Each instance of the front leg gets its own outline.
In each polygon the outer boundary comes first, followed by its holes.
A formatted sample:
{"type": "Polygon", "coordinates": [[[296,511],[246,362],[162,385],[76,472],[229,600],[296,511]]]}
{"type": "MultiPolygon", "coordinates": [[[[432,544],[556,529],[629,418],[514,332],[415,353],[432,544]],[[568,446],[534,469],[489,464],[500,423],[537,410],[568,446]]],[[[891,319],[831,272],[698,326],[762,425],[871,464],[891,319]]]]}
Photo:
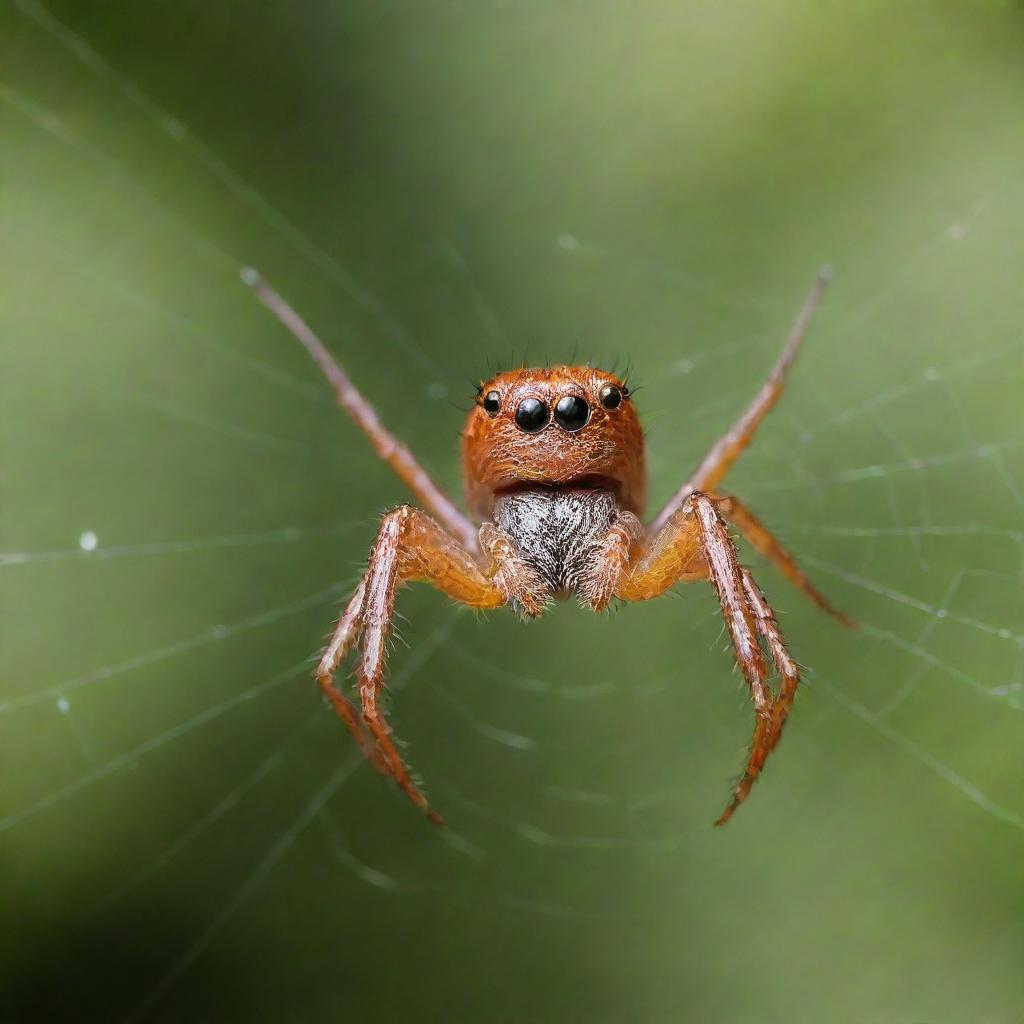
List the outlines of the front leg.
{"type": "Polygon", "coordinates": [[[706,578],[716,591],[739,666],[749,686],[757,717],[747,764],[730,802],[715,824],[724,824],[749,794],[768,757],[777,744],[800,680],[798,665],[790,655],[772,611],[747,570],[740,565],[734,544],[713,499],[696,491],[666,523],[639,546],[636,557],[615,591],[622,600],[644,600],[661,595],[675,582],[706,578]],[[781,680],[780,693],[774,697],[767,684],[769,665],[759,641],[763,640],[781,680]]]}
{"type": "Polygon", "coordinates": [[[357,587],[335,629],[330,642],[324,651],[316,671],[315,676],[323,694],[358,743],[364,754],[376,770],[384,774],[389,772],[379,751],[363,730],[358,712],[350,700],[335,687],[333,677],[338,666],[359,637],[362,623],[362,611],[365,603],[366,583],[365,577],[357,587]]]}
{"type": "Polygon", "coordinates": [[[378,703],[386,672],[387,639],[392,627],[396,589],[402,582],[425,580],[461,604],[480,609],[498,608],[513,599],[541,608],[542,596],[529,590],[531,579],[524,573],[513,547],[506,550],[499,542],[503,535],[487,537],[491,544],[484,543],[485,530],[481,530],[481,545],[491,564],[484,565],[424,512],[404,505],[388,513],[382,521],[371,554],[366,575],[351,598],[317,670],[317,679],[333,708],[358,741],[373,765],[393,778],[412,801],[436,823],[443,823],[414,783],[398,751],[378,703]],[[362,709],[361,720],[354,706],[334,685],[332,676],[348,651],[358,643],[361,650],[356,675],[362,709]]]}
{"type": "Polygon", "coordinates": [[[768,665],[759,645],[756,619],[746,597],[742,572],[735,546],[722,519],[710,498],[699,492],[691,496],[661,529],[649,535],[639,548],[633,562],[616,589],[616,597],[631,601],[647,600],[660,596],[676,583],[706,580],[711,583],[717,594],[739,666],[749,686],[756,710],[763,717],[768,717],[771,694],[767,685],[768,665]]]}

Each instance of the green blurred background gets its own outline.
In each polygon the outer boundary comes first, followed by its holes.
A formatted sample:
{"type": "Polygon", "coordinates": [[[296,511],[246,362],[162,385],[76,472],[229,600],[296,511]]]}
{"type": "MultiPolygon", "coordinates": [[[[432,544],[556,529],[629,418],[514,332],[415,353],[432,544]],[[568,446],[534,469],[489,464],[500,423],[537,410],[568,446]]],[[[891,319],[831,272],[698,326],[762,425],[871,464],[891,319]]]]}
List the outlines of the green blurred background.
{"type": "Polygon", "coordinates": [[[0,709],[3,1019],[851,1022],[906,1024],[1024,1021],[1024,512],[1022,286],[1024,253],[1024,11],[1019,3],[617,3],[600,0],[374,0],[113,2],[9,0],[0,9],[3,500],[3,694],[0,709]],[[730,480],[864,629],[844,633],[748,553],[809,676],[783,743],[752,799],[725,831],[710,828],[742,759],[752,720],[707,587],[598,619],[567,604],[527,629],[506,613],[476,620],[422,587],[401,595],[392,722],[451,829],[437,832],[364,765],[310,681],[311,662],[370,546],[378,513],[406,496],[334,405],[306,356],[239,284],[238,267],[258,265],[320,331],[391,425],[449,488],[459,489],[456,437],[475,382],[494,365],[569,358],[630,361],[649,435],[653,503],[665,499],[762,381],[817,266],[830,259],[837,274],[786,397],[730,480]]]}

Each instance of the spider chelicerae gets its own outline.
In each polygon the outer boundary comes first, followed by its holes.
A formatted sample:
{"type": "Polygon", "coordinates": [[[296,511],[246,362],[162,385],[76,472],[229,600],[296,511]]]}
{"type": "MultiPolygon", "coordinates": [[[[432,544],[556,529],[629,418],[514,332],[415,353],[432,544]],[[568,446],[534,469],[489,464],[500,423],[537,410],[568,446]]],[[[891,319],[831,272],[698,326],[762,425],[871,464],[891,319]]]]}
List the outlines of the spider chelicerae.
{"type": "Polygon", "coordinates": [[[643,432],[628,386],[614,374],[584,365],[503,371],[482,382],[462,434],[462,459],[468,517],[433,481],[406,446],[395,438],[310,328],[255,270],[244,270],[242,278],[306,349],[325,375],[340,404],[426,510],[403,504],[383,516],[364,576],[338,622],[315,673],[323,693],[378,772],[389,776],[434,823],[444,824],[414,782],[394,742],[380,706],[397,587],[414,579],[428,582],[456,601],[480,610],[512,605],[525,619],[539,616],[553,599],[573,596],[600,613],[613,600],[648,601],[680,582],[710,582],[716,592],[738,665],[750,689],[757,718],[746,767],[716,825],[725,823],[750,792],[779,739],[799,685],[800,670],[787,647],[773,611],[748,569],[741,564],[729,525],[817,605],[848,626],[855,623],[829,603],[776,538],[741,501],[718,488],[778,398],[829,277],[825,267],[816,278],[778,360],[754,399],[653,519],[643,524],[646,472],[643,432]],[[334,675],[349,651],[359,647],[355,672],[360,710],[334,684],[334,675]],[[768,682],[772,665],[780,681],[774,693],[768,682]]]}

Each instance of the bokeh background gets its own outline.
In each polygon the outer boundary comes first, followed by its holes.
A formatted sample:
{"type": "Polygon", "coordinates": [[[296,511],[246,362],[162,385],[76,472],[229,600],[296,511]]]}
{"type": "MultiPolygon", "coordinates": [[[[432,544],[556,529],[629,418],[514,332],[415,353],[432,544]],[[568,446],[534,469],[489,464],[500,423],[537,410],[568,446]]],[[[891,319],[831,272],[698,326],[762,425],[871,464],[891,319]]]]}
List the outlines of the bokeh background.
{"type": "Polygon", "coordinates": [[[903,1024],[1024,1021],[1024,512],[1022,282],[1024,267],[1024,11],[1019,3],[615,3],[608,0],[373,0],[112,2],[8,0],[0,7],[2,160],[3,694],[0,706],[3,1012],[5,1020],[219,1020],[672,1021],[903,1024]],[[317,328],[389,422],[447,487],[458,490],[457,435],[475,384],[491,367],[547,360],[628,361],[649,434],[654,505],[671,492],[759,385],[820,262],[837,272],[787,396],[730,480],[863,629],[843,632],[747,552],[808,675],[785,739],[752,799],[725,831],[710,827],[741,764],[753,720],[707,587],[598,619],[568,604],[527,628],[505,613],[476,619],[422,588],[405,591],[393,663],[393,724],[451,829],[435,831],[362,763],[311,683],[312,659],[366,556],[380,511],[406,496],[339,411],[307,357],[239,284],[239,266],[258,265],[317,328]]]}

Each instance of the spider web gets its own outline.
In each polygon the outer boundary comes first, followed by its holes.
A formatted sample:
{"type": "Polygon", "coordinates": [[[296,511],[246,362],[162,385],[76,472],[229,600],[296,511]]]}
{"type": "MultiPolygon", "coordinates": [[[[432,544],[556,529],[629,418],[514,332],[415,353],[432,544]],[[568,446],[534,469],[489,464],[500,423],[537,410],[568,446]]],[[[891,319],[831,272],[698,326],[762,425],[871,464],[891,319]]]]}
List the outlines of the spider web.
{"type": "MultiPolygon", "coordinates": [[[[404,315],[352,274],[360,250],[341,255],[245,170],[42,4],[16,0],[8,10],[14,59],[0,86],[14,181],[3,210],[8,305],[10,468],[2,555],[8,671],[0,716],[8,762],[0,818],[14,882],[31,888],[24,912],[40,931],[120,935],[157,912],[169,925],[115,1005],[126,1020],[173,1012],[213,971],[247,948],[246,925],[279,926],[283,904],[307,920],[317,899],[350,921],[383,913],[403,927],[439,914],[510,916],[525,937],[538,921],[646,927],[662,897],[704,921],[722,908],[681,875],[717,890],[742,871],[750,847],[813,849],[808,818],[843,837],[890,832],[918,851],[954,831],[980,871],[1020,844],[1024,815],[1018,760],[1024,728],[1024,439],[1018,404],[1024,377],[1017,296],[1023,204],[1019,154],[939,166],[932,187],[878,210],[858,252],[831,251],[839,273],[785,398],[730,481],[861,628],[845,634],[746,553],[808,673],[785,743],[729,833],[711,831],[751,722],[710,595],[690,587],[672,600],[622,609],[601,624],[567,607],[525,631],[506,615],[475,619],[413,589],[401,595],[401,641],[391,655],[392,720],[451,828],[437,836],[360,762],[308,683],[312,656],[365,558],[378,509],[403,497],[337,412],[316,374],[237,283],[240,265],[259,264],[324,335],[398,434],[414,441],[447,487],[458,488],[451,443],[464,380],[494,360],[568,358],[575,335],[583,357],[630,356],[649,433],[656,507],[750,397],[771,362],[801,297],[787,275],[703,270],[698,256],[558,219],[540,234],[515,235],[514,268],[537,289],[543,331],[498,283],[508,271],[466,227],[418,237],[402,281],[381,270],[394,237],[374,246],[369,224],[353,223],[374,282],[413,294],[404,315]],[[418,332],[405,325],[438,293],[471,327],[450,324],[444,311],[418,332]],[[594,294],[629,293],[621,308],[589,309],[594,294]],[[446,346],[447,329],[473,340],[446,346]]],[[[733,888],[724,920],[738,924],[756,886],[733,888]]],[[[995,977],[1014,947],[984,951],[995,977]]],[[[35,944],[16,958],[31,977],[35,944]]],[[[801,253],[822,239],[792,236],[801,253]]]]}

